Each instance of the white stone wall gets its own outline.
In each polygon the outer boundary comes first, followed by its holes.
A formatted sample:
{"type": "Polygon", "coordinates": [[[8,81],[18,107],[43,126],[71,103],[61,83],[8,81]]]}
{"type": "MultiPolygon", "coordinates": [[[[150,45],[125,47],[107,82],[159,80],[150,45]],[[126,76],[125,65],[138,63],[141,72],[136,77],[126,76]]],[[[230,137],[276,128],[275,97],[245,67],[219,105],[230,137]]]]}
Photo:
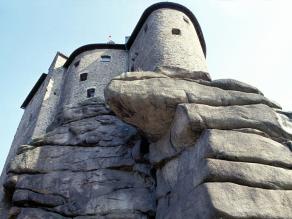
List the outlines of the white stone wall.
{"type": "Polygon", "coordinates": [[[111,79],[116,76],[128,70],[128,55],[127,51],[123,50],[109,49],[96,49],[79,54],[70,65],[65,73],[63,91],[61,103],[66,105],[71,104],[75,104],[83,100],[87,99],[87,89],[92,88],[96,89],[95,93],[95,97],[97,97],[104,101],[104,89],[111,79]],[[111,56],[111,62],[101,62],[101,55],[107,55],[111,56]],[[88,72],[87,81],[80,81],[80,74],[88,72]],[[76,68],[73,64],[79,61],[79,64],[76,68]]]}
{"type": "Polygon", "coordinates": [[[183,13],[177,10],[164,8],[155,11],[148,17],[130,49],[129,66],[130,71],[134,66],[134,70],[153,70],[158,66],[174,66],[191,70],[208,72],[207,66],[203,51],[200,44],[195,28],[189,18],[183,13]],[[172,35],[172,28],[177,28],[181,30],[181,35],[172,35]],[[147,31],[145,31],[145,27],[147,24],[147,31]]]}
{"type": "Polygon", "coordinates": [[[35,126],[35,130],[33,132],[33,137],[37,137],[45,133],[47,128],[51,123],[55,117],[57,112],[59,102],[61,94],[61,90],[63,85],[62,77],[63,79],[64,68],[60,67],[51,71],[47,77],[48,81],[41,108],[39,112],[38,119],[35,126]]]}

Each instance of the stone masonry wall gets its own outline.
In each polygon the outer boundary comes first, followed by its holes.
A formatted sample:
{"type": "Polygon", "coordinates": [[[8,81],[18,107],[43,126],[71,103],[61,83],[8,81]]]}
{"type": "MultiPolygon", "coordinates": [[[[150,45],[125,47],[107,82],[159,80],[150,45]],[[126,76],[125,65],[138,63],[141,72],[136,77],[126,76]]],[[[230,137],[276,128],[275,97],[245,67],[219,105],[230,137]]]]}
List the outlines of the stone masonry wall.
{"type": "Polygon", "coordinates": [[[184,13],[171,9],[160,9],[153,12],[147,19],[132,46],[129,52],[129,70],[138,70],[151,71],[160,66],[174,66],[194,71],[202,71],[207,72],[207,67],[205,58],[195,29],[191,21],[184,13]],[[181,30],[181,35],[172,35],[172,29],[177,28],[181,30]]]}
{"type": "Polygon", "coordinates": [[[123,50],[103,49],[95,49],[97,50],[88,51],[78,55],[69,67],[65,74],[64,83],[64,87],[62,101],[62,105],[75,104],[83,100],[87,100],[87,89],[91,88],[95,88],[95,97],[102,99],[104,99],[104,95],[103,92],[104,88],[114,76],[121,74],[123,72],[127,71],[127,61],[128,57],[127,52],[123,50]],[[111,56],[111,62],[101,62],[101,55],[106,55],[111,56]],[[84,81],[80,81],[80,74],[88,72],[87,80],[84,81]],[[79,60],[79,65],[75,67],[74,64],[79,60]]]}
{"type": "Polygon", "coordinates": [[[57,111],[57,106],[60,99],[61,91],[61,90],[63,83],[62,79],[64,71],[64,68],[61,67],[56,69],[49,73],[48,78],[48,83],[40,111],[39,110],[38,120],[35,128],[33,134],[34,137],[38,137],[45,133],[46,132],[46,128],[50,125],[56,115],[57,111]]]}

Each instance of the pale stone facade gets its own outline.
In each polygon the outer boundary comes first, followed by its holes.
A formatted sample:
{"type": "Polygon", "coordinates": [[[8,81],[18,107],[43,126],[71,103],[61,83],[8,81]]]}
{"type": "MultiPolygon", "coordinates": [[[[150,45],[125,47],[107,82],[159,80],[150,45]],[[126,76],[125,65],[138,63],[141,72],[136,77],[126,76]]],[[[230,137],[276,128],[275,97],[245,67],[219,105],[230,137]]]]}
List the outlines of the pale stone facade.
{"type": "Polygon", "coordinates": [[[161,9],[153,12],[146,21],[129,51],[129,59],[130,61],[129,66],[130,70],[136,70],[153,71],[156,67],[165,66],[173,66],[195,71],[202,71],[207,72],[207,66],[202,48],[194,26],[190,20],[183,12],[172,9],[161,9]],[[177,29],[180,33],[174,34],[172,33],[173,29],[177,29]]]}
{"type": "Polygon", "coordinates": [[[127,71],[128,67],[127,63],[128,61],[128,55],[127,51],[123,50],[105,49],[95,49],[97,50],[87,51],[82,53],[77,56],[72,63],[68,68],[64,77],[64,84],[62,98],[62,104],[66,105],[71,104],[75,104],[83,100],[87,99],[87,90],[93,88],[95,89],[95,94],[94,96],[100,99],[104,100],[103,90],[112,78],[122,73],[127,71]],[[86,73],[87,73],[87,79],[83,81],[80,80],[80,75],[86,73]],[[109,56],[110,60],[103,61],[101,56],[109,56]],[[78,66],[74,66],[78,63],[78,66]]]}

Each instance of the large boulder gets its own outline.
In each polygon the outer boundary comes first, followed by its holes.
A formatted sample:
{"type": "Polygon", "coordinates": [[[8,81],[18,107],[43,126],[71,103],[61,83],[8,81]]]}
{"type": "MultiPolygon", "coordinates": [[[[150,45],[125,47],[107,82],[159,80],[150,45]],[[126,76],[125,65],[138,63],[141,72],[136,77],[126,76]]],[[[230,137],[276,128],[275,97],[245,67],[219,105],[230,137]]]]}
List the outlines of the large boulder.
{"type": "Polygon", "coordinates": [[[263,96],[259,94],[230,90],[224,90],[220,88],[203,85],[192,80],[187,80],[180,78],[167,77],[166,75],[153,72],[127,72],[113,79],[105,90],[105,97],[110,107],[115,113],[118,116],[127,122],[134,125],[143,131],[151,141],[156,141],[162,137],[168,130],[173,119],[177,105],[181,103],[192,103],[203,104],[211,106],[230,106],[235,105],[264,104],[271,107],[279,108],[278,104],[273,103],[263,96]]]}
{"type": "MultiPolygon", "coordinates": [[[[239,130],[241,130],[243,137],[245,132],[255,132],[260,139],[260,134],[265,133],[264,136],[277,140],[280,142],[286,142],[292,139],[292,130],[286,127],[292,126],[292,121],[283,115],[278,114],[273,109],[262,104],[239,106],[215,107],[199,104],[180,104],[177,108],[173,121],[167,133],[159,140],[150,144],[150,160],[154,163],[160,162],[175,156],[188,147],[193,146],[201,134],[206,129],[239,130]]],[[[256,139],[252,138],[253,142],[248,141],[243,139],[242,141],[249,142],[256,145],[256,139]]]]}

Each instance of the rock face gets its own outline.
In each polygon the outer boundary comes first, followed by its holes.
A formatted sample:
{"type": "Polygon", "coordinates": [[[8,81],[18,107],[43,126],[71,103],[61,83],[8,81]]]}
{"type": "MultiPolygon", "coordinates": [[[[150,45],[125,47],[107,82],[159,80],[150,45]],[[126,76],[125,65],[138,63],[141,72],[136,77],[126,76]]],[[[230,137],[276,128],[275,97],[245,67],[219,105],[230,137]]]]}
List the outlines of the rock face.
{"type": "Polygon", "coordinates": [[[4,186],[11,207],[7,218],[12,219],[127,219],[166,218],[203,219],[226,218],[248,219],[252,218],[263,219],[271,218],[283,219],[292,218],[292,113],[283,112],[278,105],[265,97],[258,89],[238,81],[228,79],[212,81],[209,75],[203,72],[192,72],[182,69],[170,67],[162,67],[153,72],[128,72],[114,78],[105,90],[107,104],[91,99],[73,106],[67,106],[58,114],[45,135],[19,147],[16,155],[8,167],[6,180],[4,186]]]}
{"type": "Polygon", "coordinates": [[[116,115],[125,121],[135,126],[146,136],[150,143],[149,156],[150,161],[156,170],[156,197],[157,201],[156,218],[205,218],[209,219],[218,218],[292,218],[292,154],[291,150],[292,130],[292,122],[290,113],[280,111],[280,106],[264,97],[258,89],[235,80],[220,80],[212,81],[207,77],[195,72],[184,73],[179,76],[167,68],[161,68],[154,72],[132,72],[123,74],[113,79],[105,91],[107,102],[116,115]]]}
{"type": "Polygon", "coordinates": [[[11,201],[14,207],[10,209],[9,218],[25,219],[32,218],[75,218],[79,219],[96,218],[148,218],[153,216],[156,210],[155,197],[155,179],[152,175],[152,168],[146,155],[148,150],[144,153],[141,147],[148,147],[135,128],[123,122],[111,113],[105,105],[93,99],[77,106],[65,108],[54,124],[50,127],[51,131],[39,139],[33,139],[30,144],[20,147],[18,153],[9,166],[8,171],[8,177],[5,183],[6,191],[11,194],[11,201]]]}
{"type": "MultiPolygon", "coordinates": [[[[138,127],[153,141],[160,139],[166,132],[169,128],[176,110],[177,105],[183,103],[191,103],[202,104],[210,106],[225,106],[242,105],[263,104],[275,108],[280,108],[278,105],[270,101],[251,87],[245,86],[249,92],[237,91],[244,90],[241,85],[238,90],[225,90],[217,87],[212,87],[212,82],[207,85],[203,85],[192,79],[193,77],[184,79],[180,78],[168,77],[164,74],[160,74],[155,72],[129,72],[113,79],[105,91],[105,95],[112,110],[120,117],[126,121],[138,127]],[[257,93],[249,93],[252,91],[257,93]]],[[[235,89],[236,84],[232,80],[228,81],[224,80],[225,87],[231,88],[235,89]]]]}

